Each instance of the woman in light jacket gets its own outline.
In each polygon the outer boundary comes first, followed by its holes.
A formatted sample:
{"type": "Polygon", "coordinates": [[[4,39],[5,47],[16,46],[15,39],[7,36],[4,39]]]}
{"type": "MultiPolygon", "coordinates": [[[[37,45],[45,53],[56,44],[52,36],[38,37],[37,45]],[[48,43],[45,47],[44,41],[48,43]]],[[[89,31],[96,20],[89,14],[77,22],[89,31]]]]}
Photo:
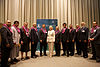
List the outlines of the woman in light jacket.
{"type": "Polygon", "coordinates": [[[47,41],[49,48],[49,56],[52,57],[53,55],[53,51],[55,39],[55,31],[54,31],[52,26],[49,26],[48,36],[47,37],[47,41]]]}

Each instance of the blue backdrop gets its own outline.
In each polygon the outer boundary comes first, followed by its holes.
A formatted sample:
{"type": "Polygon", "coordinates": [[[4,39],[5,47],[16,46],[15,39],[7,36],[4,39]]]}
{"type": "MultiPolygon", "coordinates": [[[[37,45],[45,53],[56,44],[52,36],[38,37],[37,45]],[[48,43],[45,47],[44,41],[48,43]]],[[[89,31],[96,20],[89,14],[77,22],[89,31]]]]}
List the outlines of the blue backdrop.
{"type": "MultiPolygon", "coordinates": [[[[47,32],[49,30],[49,26],[52,25],[54,30],[55,30],[55,28],[58,24],[58,23],[57,19],[37,19],[37,28],[38,32],[42,27],[42,24],[45,24],[46,26],[47,32]]],[[[37,50],[40,50],[40,43],[38,43],[37,48],[37,50]]],[[[47,45],[47,47],[48,47],[48,46],[47,45]]]]}

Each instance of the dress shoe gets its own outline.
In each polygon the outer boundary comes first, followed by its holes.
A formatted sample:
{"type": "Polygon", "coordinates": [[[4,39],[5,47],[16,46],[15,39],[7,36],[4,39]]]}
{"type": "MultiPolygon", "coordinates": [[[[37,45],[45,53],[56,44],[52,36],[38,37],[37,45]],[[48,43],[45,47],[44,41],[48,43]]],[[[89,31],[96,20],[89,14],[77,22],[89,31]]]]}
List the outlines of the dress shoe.
{"type": "Polygon", "coordinates": [[[100,63],[100,59],[96,59],[96,62],[100,63]]]}
{"type": "Polygon", "coordinates": [[[47,54],[44,54],[44,56],[47,56],[47,54]]]}
{"type": "Polygon", "coordinates": [[[62,56],[65,56],[67,54],[63,53],[62,56]]]}
{"type": "Polygon", "coordinates": [[[66,56],[69,57],[69,55],[66,56]]]}
{"type": "Polygon", "coordinates": [[[74,56],[75,55],[71,53],[70,56],[74,56]]]}
{"type": "Polygon", "coordinates": [[[34,57],[30,57],[33,58],[38,58],[36,56],[32,56],[34,57]]]}
{"type": "Polygon", "coordinates": [[[43,55],[40,55],[41,58],[43,55]]]}
{"type": "Polygon", "coordinates": [[[14,61],[16,62],[18,62],[21,61],[15,58],[14,61]]]}
{"type": "Polygon", "coordinates": [[[24,61],[24,58],[21,58],[22,61],[24,61]]]}
{"type": "Polygon", "coordinates": [[[93,58],[88,58],[91,60],[96,60],[96,58],[92,57],[93,58]]]}
{"type": "Polygon", "coordinates": [[[25,57],[26,60],[31,58],[27,56],[28,57],[25,57]]]}
{"type": "Polygon", "coordinates": [[[16,64],[16,62],[12,60],[11,60],[10,64],[16,64]]]}
{"type": "Polygon", "coordinates": [[[56,54],[52,56],[58,56],[56,54]]]}
{"type": "Polygon", "coordinates": [[[88,58],[88,56],[84,56],[84,58],[88,58]]]}

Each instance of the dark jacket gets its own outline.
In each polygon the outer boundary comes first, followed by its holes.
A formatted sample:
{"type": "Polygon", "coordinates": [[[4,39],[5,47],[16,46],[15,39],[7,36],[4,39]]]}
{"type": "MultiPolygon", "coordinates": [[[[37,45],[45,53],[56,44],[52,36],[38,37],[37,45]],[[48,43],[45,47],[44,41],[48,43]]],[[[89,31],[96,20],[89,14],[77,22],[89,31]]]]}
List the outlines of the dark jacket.
{"type": "MultiPolygon", "coordinates": [[[[75,39],[75,41],[79,41],[80,40],[80,36],[81,30],[80,29],[76,32],[75,36],[76,34],[75,39]]],[[[76,31],[76,30],[75,29],[75,31],[76,31]]]]}
{"type": "Polygon", "coordinates": [[[57,32],[59,33],[55,34],[55,43],[57,43],[61,42],[61,32],[57,32]]]}
{"type": "Polygon", "coordinates": [[[80,35],[80,40],[83,42],[85,40],[89,41],[88,40],[88,34],[89,36],[88,32],[89,34],[89,29],[86,27],[79,29],[81,30],[80,35]]]}
{"type": "Polygon", "coordinates": [[[38,43],[39,39],[38,34],[39,33],[34,30],[36,29],[31,29],[30,36],[31,42],[33,42],[38,43]]]}
{"type": "Polygon", "coordinates": [[[69,29],[66,29],[64,33],[63,34],[61,30],[61,41],[63,42],[67,42],[65,41],[69,40],[69,29]]]}
{"type": "Polygon", "coordinates": [[[94,41],[92,41],[96,44],[100,44],[100,27],[98,28],[97,28],[96,32],[92,34],[90,38],[94,38],[94,41]]]}
{"type": "Polygon", "coordinates": [[[39,32],[39,39],[43,41],[44,42],[46,42],[47,38],[47,33],[44,33],[41,29],[39,32]]]}
{"type": "Polygon", "coordinates": [[[20,39],[20,43],[22,40],[24,44],[29,44],[29,39],[30,41],[29,37],[27,37],[26,33],[23,29],[22,27],[20,30],[20,34],[21,38],[20,39]]]}
{"type": "Polygon", "coordinates": [[[3,26],[0,30],[1,34],[1,39],[2,39],[1,43],[1,47],[4,48],[6,48],[6,45],[9,44],[10,44],[10,47],[8,48],[12,48],[14,46],[13,43],[12,32],[7,28],[3,26]]]}
{"type": "Polygon", "coordinates": [[[75,40],[75,38],[76,34],[75,36],[76,33],[74,28],[70,33],[70,29],[69,32],[69,41],[75,40]]]}

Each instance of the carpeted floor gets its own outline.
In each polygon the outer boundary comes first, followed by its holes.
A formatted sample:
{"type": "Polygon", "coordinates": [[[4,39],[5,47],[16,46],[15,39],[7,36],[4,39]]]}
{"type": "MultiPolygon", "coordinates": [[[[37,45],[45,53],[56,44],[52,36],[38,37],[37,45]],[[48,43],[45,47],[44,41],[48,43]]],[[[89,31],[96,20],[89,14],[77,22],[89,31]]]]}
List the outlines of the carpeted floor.
{"type": "MultiPolygon", "coordinates": [[[[10,66],[13,67],[100,67],[100,63],[96,63],[96,61],[94,60],[89,60],[89,59],[91,56],[91,54],[89,54],[89,58],[85,59],[83,57],[79,56],[76,55],[71,57],[72,56],[68,57],[67,56],[55,57],[50,58],[47,56],[39,57],[35,59],[32,59],[32,58],[28,60],[18,62],[17,64],[13,65],[10,66]]],[[[39,55],[39,52],[36,53],[39,55]]]]}

